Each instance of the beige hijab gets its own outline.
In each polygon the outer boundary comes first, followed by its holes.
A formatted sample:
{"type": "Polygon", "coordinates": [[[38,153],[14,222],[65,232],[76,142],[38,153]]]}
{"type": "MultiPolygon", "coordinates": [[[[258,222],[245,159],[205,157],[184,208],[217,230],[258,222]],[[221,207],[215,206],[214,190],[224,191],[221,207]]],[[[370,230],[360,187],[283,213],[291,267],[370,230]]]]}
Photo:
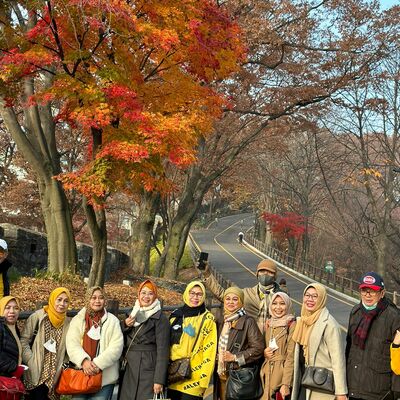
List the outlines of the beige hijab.
{"type": "Polygon", "coordinates": [[[297,323],[293,335],[293,340],[303,346],[304,355],[307,365],[309,362],[308,356],[309,342],[309,338],[313,328],[320,315],[326,304],[327,296],[326,288],[322,284],[318,283],[312,283],[307,286],[304,291],[303,296],[309,288],[314,288],[318,295],[317,301],[315,309],[311,312],[307,310],[303,301],[301,312],[301,317],[297,323]]]}

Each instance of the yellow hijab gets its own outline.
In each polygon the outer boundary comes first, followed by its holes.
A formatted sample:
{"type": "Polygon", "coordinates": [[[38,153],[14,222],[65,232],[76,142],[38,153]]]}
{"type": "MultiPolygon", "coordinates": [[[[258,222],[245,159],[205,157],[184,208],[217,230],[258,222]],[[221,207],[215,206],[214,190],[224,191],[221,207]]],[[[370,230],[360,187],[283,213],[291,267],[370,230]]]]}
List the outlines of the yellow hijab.
{"type": "Polygon", "coordinates": [[[58,296],[65,292],[70,302],[71,298],[70,293],[68,289],[64,287],[58,287],[51,292],[49,298],[48,305],[43,307],[44,311],[48,314],[49,319],[52,325],[57,329],[61,327],[64,323],[66,316],[66,312],[62,313],[58,313],[55,308],[55,302],[58,296]]]}
{"type": "Polygon", "coordinates": [[[19,308],[20,306],[19,301],[16,297],[12,296],[6,296],[0,299],[0,317],[3,317],[4,315],[5,308],[7,305],[11,300],[15,300],[19,308]]]}
{"type": "Polygon", "coordinates": [[[293,340],[303,346],[303,349],[306,362],[309,363],[308,356],[308,350],[309,346],[308,344],[309,338],[315,323],[318,319],[322,311],[325,307],[327,298],[327,294],[326,289],[322,284],[318,283],[312,283],[307,286],[304,291],[303,296],[309,288],[313,288],[317,291],[318,296],[315,309],[311,312],[307,310],[303,301],[301,312],[301,317],[297,323],[295,329],[293,333],[293,340]]]}
{"type": "Polygon", "coordinates": [[[202,282],[198,281],[191,281],[187,286],[183,294],[183,300],[186,305],[190,307],[191,307],[189,297],[189,293],[192,288],[196,286],[199,286],[201,289],[203,293],[203,296],[198,306],[197,307],[203,304],[205,300],[205,296],[206,292],[205,288],[202,282]]]}

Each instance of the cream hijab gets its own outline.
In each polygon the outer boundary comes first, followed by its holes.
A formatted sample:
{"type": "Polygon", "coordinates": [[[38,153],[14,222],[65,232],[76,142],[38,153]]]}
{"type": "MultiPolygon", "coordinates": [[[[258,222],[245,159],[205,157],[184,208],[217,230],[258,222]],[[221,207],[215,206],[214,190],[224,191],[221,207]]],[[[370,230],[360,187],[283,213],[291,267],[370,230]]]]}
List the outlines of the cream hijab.
{"type": "Polygon", "coordinates": [[[314,326],[326,304],[327,296],[326,288],[322,284],[318,283],[312,283],[307,286],[304,291],[303,296],[309,288],[313,288],[317,291],[318,296],[315,309],[312,311],[308,311],[305,306],[304,299],[302,304],[301,313],[301,317],[297,323],[293,335],[293,340],[303,346],[303,349],[306,362],[308,364],[310,360],[308,359],[309,339],[311,333],[314,326]]]}

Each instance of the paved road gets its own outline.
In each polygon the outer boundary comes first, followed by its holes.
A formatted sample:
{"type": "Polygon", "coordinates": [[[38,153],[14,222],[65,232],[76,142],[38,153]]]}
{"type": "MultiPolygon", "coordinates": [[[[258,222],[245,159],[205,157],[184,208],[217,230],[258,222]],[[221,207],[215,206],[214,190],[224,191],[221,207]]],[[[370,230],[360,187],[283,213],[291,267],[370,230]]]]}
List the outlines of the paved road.
{"type": "MultiPolygon", "coordinates": [[[[237,238],[239,231],[245,232],[253,226],[254,218],[251,214],[241,214],[243,215],[230,216],[219,219],[218,224],[214,222],[209,226],[208,230],[196,231],[191,232],[194,239],[201,249],[201,250],[209,253],[209,261],[220,273],[240,287],[254,286],[256,282],[255,273],[257,264],[263,257],[257,254],[246,247],[239,244],[237,238]]],[[[355,303],[347,299],[341,298],[340,293],[336,294],[332,291],[328,295],[327,307],[337,320],[344,330],[347,328],[349,313],[352,307],[355,303]]],[[[302,294],[305,287],[309,282],[306,278],[300,277],[293,273],[280,269],[278,273],[278,281],[281,277],[286,279],[290,295],[294,302],[294,308],[297,315],[300,315],[300,303],[302,299],[302,294]]]]}

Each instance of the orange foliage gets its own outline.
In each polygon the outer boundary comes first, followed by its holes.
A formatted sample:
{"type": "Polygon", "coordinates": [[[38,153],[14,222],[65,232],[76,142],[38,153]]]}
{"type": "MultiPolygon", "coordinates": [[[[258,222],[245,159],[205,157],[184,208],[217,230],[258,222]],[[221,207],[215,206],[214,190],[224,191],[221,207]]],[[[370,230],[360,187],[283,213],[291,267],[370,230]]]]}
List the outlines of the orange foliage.
{"type": "Polygon", "coordinates": [[[214,82],[222,79],[237,71],[239,62],[245,59],[238,26],[215,1],[203,0],[160,1],[140,0],[129,2],[118,0],[50,0],[45,3],[29,0],[25,4],[30,16],[30,29],[25,31],[12,24],[5,29],[6,47],[0,57],[0,86],[9,104],[20,104],[25,107],[52,102],[55,122],[78,128],[91,135],[93,128],[101,132],[101,147],[93,151],[89,147],[87,161],[82,169],[59,177],[67,187],[73,187],[93,200],[110,191],[139,185],[151,188],[163,185],[165,162],[184,168],[195,160],[198,137],[207,135],[212,129],[214,121],[221,116],[222,106],[227,106],[227,101],[212,87],[214,82]],[[20,98],[20,87],[26,78],[48,78],[36,86],[35,94],[27,99],[20,98]]]}

